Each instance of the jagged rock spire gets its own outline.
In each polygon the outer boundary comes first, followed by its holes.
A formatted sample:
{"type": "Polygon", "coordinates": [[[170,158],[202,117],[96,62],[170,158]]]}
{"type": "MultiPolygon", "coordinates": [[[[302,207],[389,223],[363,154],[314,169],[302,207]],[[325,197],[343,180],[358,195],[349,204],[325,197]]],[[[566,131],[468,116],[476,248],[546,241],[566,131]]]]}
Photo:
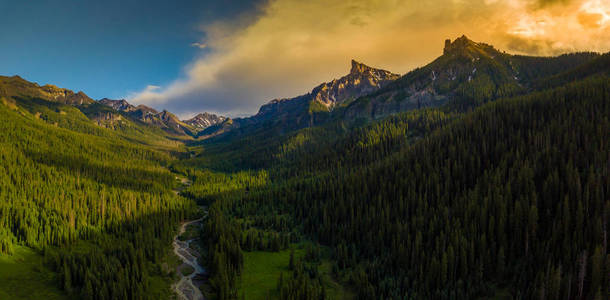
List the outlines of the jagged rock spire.
{"type": "Polygon", "coordinates": [[[359,74],[364,73],[372,69],[372,68],[366,65],[356,61],[357,60],[352,59],[351,62],[351,68],[350,73],[353,74],[359,74]]]}
{"type": "Polygon", "coordinates": [[[446,39],[445,42],[443,53],[446,54],[456,49],[460,49],[464,48],[470,44],[474,44],[474,42],[469,39],[464,35],[462,35],[462,36],[456,39],[455,39],[452,43],[450,39],[446,39]]]}

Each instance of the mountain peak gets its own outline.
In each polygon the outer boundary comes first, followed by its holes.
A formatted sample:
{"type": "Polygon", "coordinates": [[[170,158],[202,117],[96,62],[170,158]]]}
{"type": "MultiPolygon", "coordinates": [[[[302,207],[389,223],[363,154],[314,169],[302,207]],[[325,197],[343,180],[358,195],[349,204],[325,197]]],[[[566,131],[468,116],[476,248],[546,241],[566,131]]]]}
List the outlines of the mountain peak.
{"type": "Polygon", "coordinates": [[[446,39],[443,52],[444,55],[465,55],[469,57],[489,56],[494,56],[500,53],[492,46],[484,43],[478,43],[471,40],[464,35],[462,35],[454,40],[452,43],[450,39],[446,39]]]}
{"type": "Polygon", "coordinates": [[[313,99],[323,104],[328,107],[337,103],[341,103],[349,99],[354,99],[363,95],[374,91],[391,81],[396,79],[400,76],[385,70],[373,68],[352,59],[351,62],[352,67],[349,74],[339,79],[334,80],[330,82],[322,84],[312,90],[313,99]]]}
{"type": "Polygon", "coordinates": [[[125,100],[126,99],[115,100],[107,98],[103,98],[98,101],[100,103],[107,106],[111,107],[116,110],[119,111],[129,112],[130,111],[134,111],[136,108],[125,100]]]}
{"type": "Polygon", "coordinates": [[[467,38],[464,34],[462,36],[456,39],[455,39],[452,43],[450,39],[446,39],[445,41],[444,50],[444,54],[450,53],[455,51],[457,50],[464,49],[469,45],[476,45],[476,43],[467,38]]]}
{"type": "Polygon", "coordinates": [[[214,125],[224,122],[227,118],[223,116],[219,116],[207,112],[203,112],[198,114],[194,117],[188,120],[182,121],[190,125],[199,130],[202,130],[214,125]]]}
{"type": "Polygon", "coordinates": [[[373,68],[370,67],[353,59],[351,61],[351,67],[350,74],[361,74],[373,69],[373,68]]]}

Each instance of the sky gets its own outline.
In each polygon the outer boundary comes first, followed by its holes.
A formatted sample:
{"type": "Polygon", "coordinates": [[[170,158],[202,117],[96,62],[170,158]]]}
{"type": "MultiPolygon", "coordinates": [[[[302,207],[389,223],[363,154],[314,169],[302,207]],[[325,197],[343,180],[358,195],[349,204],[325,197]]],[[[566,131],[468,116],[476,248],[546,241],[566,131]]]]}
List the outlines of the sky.
{"type": "Polygon", "coordinates": [[[17,74],[29,80],[83,91],[93,98],[126,98],[130,102],[168,110],[184,118],[206,111],[234,117],[256,113],[260,106],[272,99],[291,97],[309,92],[315,85],[343,76],[349,71],[351,59],[401,74],[428,63],[441,54],[445,38],[454,39],[464,34],[473,40],[491,44],[510,53],[533,55],[554,55],[577,51],[610,51],[610,1],[603,0],[258,0],[100,1],[0,1],[0,11],[5,12],[0,20],[0,75],[17,74]]]}

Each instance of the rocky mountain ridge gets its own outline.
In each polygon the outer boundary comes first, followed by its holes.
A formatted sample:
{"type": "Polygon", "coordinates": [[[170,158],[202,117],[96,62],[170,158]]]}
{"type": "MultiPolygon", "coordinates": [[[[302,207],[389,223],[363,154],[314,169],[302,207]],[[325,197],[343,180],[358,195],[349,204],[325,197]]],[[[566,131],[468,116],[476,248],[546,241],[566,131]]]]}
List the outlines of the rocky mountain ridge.
{"type": "Polygon", "coordinates": [[[205,112],[201,113],[190,119],[186,120],[181,120],[176,116],[170,112],[164,110],[160,112],[154,109],[144,105],[134,106],[124,99],[116,100],[105,98],[98,101],[103,104],[116,110],[122,112],[139,121],[159,127],[167,131],[179,134],[193,135],[211,126],[221,123],[228,118],[205,112]]]}
{"type": "Polygon", "coordinates": [[[217,115],[206,112],[198,114],[190,119],[182,121],[200,131],[210,127],[211,126],[224,122],[228,118],[226,117],[217,115]]]}
{"type": "MultiPolygon", "coordinates": [[[[97,101],[100,103],[110,107],[118,111],[128,112],[135,111],[137,108],[129,103],[124,99],[118,100],[114,100],[106,98],[97,101]]],[[[155,113],[157,113],[156,110],[155,113]]]]}
{"type": "Polygon", "coordinates": [[[257,114],[250,117],[234,119],[230,129],[225,126],[221,127],[224,132],[237,128],[248,131],[247,127],[253,129],[271,124],[282,127],[281,131],[287,131],[314,125],[324,118],[323,114],[331,111],[336,107],[360,97],[376,91],[400,77],[400,75],[384,70],[370,67],[352,59],[350,72],[345,76],[321,84],[312,89],[310,93],[292,98],[272,100],[261,106],[257,114]]]}
{"type": "Polygon", "coordinates": [[[330,120],[352,121],[362,119],[375,119],[399,112],[448,104],[461,108],[473,107],[487,101],[520,93],[535,85],[536,80],[557,74],[600,56],[595,53],[576,53],[552,57],[537,57],[513,55],[499,51],[490,45],[472,41],[464,35],[452,41],[445,40],[443,54],[429,64],[413,70],[402,76],[352,60],[350,72],[345,76],[318,85],[307,94],[285,99],[275,99],[261,106],[258,112],[250,117],[233,119],[208,113],[201,113],[188,120],[181,120],[168,111],[159,111],[144,105],[134,106],[124,99],[114,100],[106,98],[95,101],[82,92],[76,92],[51,85],[40,86],[25,80],[18,76],[8,77],[0,76],[0,98],[38,99],[75,106],[100,126],[116,128],[115,123],[134,122],[159,128],[172,135],[208,138],[232,132],[236,134],[247,134],[260,130],[271,130],[275,135],[324,123],[330,120]]]}
{"type": "Polygon", "coordinates": [[[420,68],[416,68],[393,82],[375,92],[350,103],[339,113],[341,118],[350,119],[361,118],[376,119],[398,112],[427,107],[439,106],[448,103],[455,107],[466,109],[498,98],[511,96],[525,91],[539,78],[555,74],[576,66],[597,56],[593,53],[577,53],[553,57],[537,57],[513,55],[502,52],[488,44],[475,42],[463,35],[453,41],[445,40],[443,54],[432,62],[420,68]]]}
{"type": "Polygon", "coordinates": [[[16,75],[10,77],[4,76],[0,76],[0,97],[13,97],[35,99],[40,99],[48,101],[72,105],[82,105],[96,102],[81,91],[75,93],[71,90],[48,84],[43,86],[41,86],[36,83],[30,82],[16,75]]]}
{"type": "Polygon", "coordinates": [[[353,60],[351,62],[352,66],[349,74],[339,79],[332,80],[332,82],[324,83],[313,89],[311,93],[313,100],[318,102],[328,107],[340,104],[348,100],[356,98],[373,92],[385,86],[392,81],[397,79],[401,76],[385,70],[373,68],[353,60]]]}

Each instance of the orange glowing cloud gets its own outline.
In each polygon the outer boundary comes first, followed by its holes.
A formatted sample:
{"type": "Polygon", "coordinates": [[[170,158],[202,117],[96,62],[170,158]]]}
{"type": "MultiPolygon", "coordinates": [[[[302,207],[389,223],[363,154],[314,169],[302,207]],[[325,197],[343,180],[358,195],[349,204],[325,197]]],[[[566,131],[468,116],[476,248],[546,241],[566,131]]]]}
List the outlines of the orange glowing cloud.
{"type": "Polygon", "coordinates": [[[602,26],[603,16],[602,14],[596,13],[583,13],[585,12],[578,14],[578,20],[581,25],[588,28],[598,28],[602,26]]]}
{"type": "Polygon", "coordinates": [[[314,86],[347,73],[351,58],[399,73],[405,73],[414,68],[425,64],[441,54],[443,40],[465,34],[471,39],[488,43],[508,52],[535,55],[552,55],[575,51],[592,51],[605,52],[610,50],[610,0],[437,0],[423,1],[401,0],[271,0],[262,8],[262,12],[246,22],[235,20],[203,25],[206,38],[199,42],[206,45],[206,54],[187,67],[184,76],[168,86],[153,90],[143,88],[143,92],[132,96],[133,102],[164,106],[183,115],[204,110],[233,115],[255,112],[261,104],[273,98],[293,96],[307,92],[314,86]],[[179,110],[187,106],[197,108],[187,112],[179,110]]]}

